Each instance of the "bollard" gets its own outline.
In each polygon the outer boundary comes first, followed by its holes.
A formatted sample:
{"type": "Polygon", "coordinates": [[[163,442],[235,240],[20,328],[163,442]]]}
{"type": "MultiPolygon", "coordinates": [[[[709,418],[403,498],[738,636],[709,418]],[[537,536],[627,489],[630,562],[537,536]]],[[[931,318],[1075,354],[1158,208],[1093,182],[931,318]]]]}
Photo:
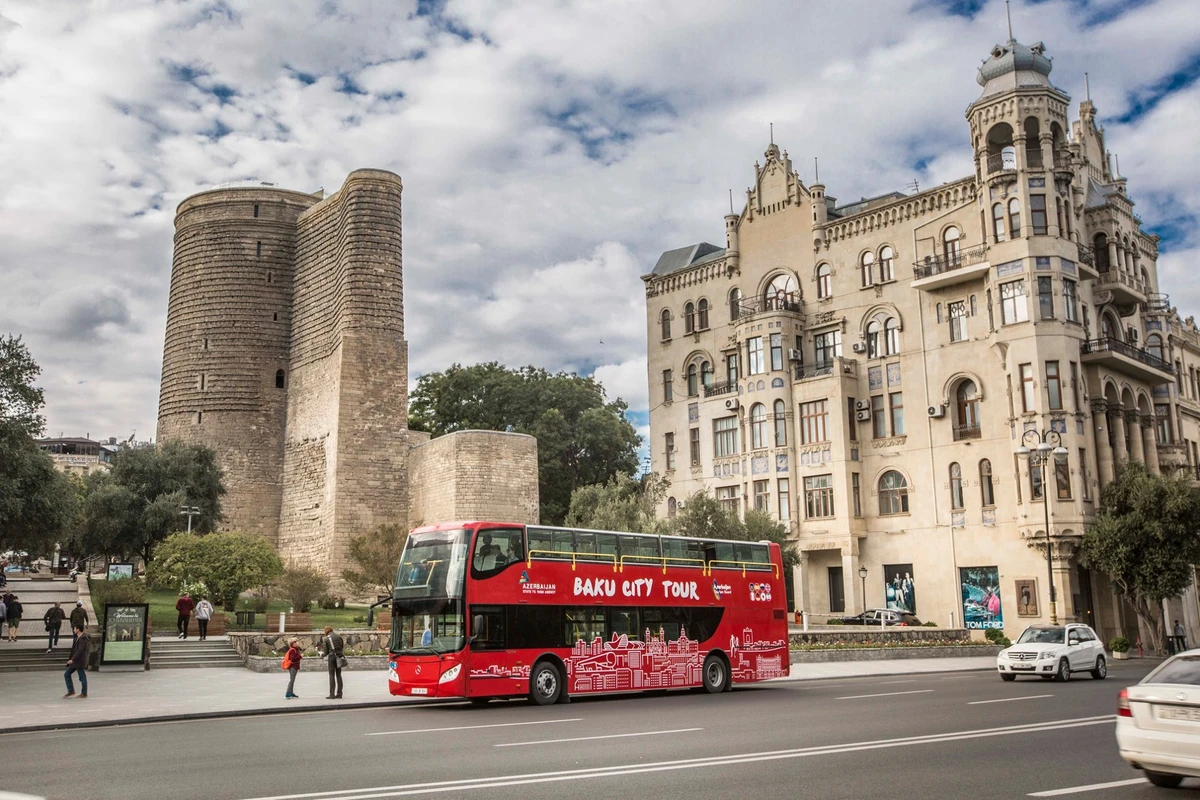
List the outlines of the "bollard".
{"type": "Polygon", "coordinates": [[[285,633],[285,620],[286,612],[280,612],[279,621],[279,633],[285,633]]]}
{"type": "Polygon", "coordinates": [[[807,633],[809,629],[809,616],[806,611],[802,612],[803,627],[803,631],[807,633]]]}

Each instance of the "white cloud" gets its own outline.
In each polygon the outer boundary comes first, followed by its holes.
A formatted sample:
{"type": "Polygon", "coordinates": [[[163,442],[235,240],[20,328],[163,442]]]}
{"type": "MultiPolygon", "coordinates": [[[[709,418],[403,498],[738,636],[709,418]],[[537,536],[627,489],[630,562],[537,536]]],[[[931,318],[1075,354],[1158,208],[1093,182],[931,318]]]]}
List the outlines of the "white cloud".
{"type": "MultiPolygon", "coordinates": [[[[154,427],[175,205],[190,193],[218,182],[256,177],[300,190],[335,189],[348,171],[365,165],[393,169],[404,177],[407,328],[414,373],[491,359],[592,373],[635,411],[647,410],[644,291],[640,278],[661,251],[705,239],[721,244],[728,188],[739,201],[765,146],[768,122],[807,180],[817,154],[829,192],[843,201],[904,188],[915,177],[926,187],[969,174],[971,155],[964,109],[977,94],[975,67],[1004,33],[1003,2],[992,0],[972,19],[945,15],[935,2],[766,3],[754,6],[693,0],[574,2],[448,0],[440,18],[418,13],[415,0],[297,0],[286,5],[227,0],[51,3],[11,0],[0,21],[0,331],[23,333],[43,366],[51,432],[147,435],[154,427]]],[[[1116,0],[1082,11],[1074,0],[1013,4],[1018,38],[1044,41],[1055,59],[1054,82],[1081,99],[1084,72],[1147,226],[1169,224],[1177,251],[1163,254],[1162,287],[1186,316],[1200,305],[1188,281],[1198,239],[1200,168],[1193,156],[1200,91],[1194,84],[1153,103],[1162,81],[1194,60],[1200,25],[1192,0],[1156,0],[1092,26],[1093,15],[1121,12],[1116,0]],[[1154,108],[1126,124],[1117,119],[1148,102],[1154,108]]]]}

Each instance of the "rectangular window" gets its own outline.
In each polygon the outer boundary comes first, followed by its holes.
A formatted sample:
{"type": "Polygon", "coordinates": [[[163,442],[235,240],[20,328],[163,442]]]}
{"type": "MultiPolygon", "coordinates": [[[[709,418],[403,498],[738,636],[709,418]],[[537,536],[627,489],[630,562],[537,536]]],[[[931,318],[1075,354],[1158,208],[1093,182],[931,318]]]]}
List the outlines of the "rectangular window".
{"type": "Polygon", "coordinates": [[[800,424],[801,444],[811,444],[829,441],[828,434],[828,416],[826,399],[800,404],[801,420],[800,424]]]}
{"type": "Polygon", "coordinates": [[[1080,380],[1078,370],[1078,363],[1069,361],[1071,387],[1073,396],[1074,410],[1077,412],[1083,411],[1080,400],[1080,380]]]}
{"type": "Polygon", "coordinates": [[[738,355],[736,352],[725,355],[727,377],[730,383],[735,383],[738,379],[738,355]]]}
{"type": "Polygon", "coordinates": [[[858,441],[857,426],[857,420],[856,416],[857,410],[855,398],[849,397],[847,400],[847,417],[849,428],[849,441],[854,442],[858,441]]]}
{"type": "Polygon", "coordinates": [[[967,308],[965,300],[948,303],[950,335],[950,342],[966,341],[967,337],[967,308]]]}
{"type": "Polygon", "coordinates": [[[1047,223],[1046,196],[1043,194],[1031,194],[1030,199],[1031,221],[1032,231],[1034,235],[1047,235],[1047,223]]]}
{"type": "Polygon", "coordinates": [[[761,374],[766,371],[765,367],[763,345],[762,337],[753,337],[747,340],[748,354],[748,374],[752,375],[761,374]]]}
{"type": "Polygon", "coordinates": [[[754,506],[755,510],[765,513],[769,513],[769,480],[757,480],[753,482],[754,500],[754,506]]]}
{"type": "Polygon", "coordinates": [[[852,483],[852,499],[853,513],[855,517],[862,517],[860,479],[859,473],[851,473],[852,483]]]}
{"type": "Polygon", "coordinates": [[[1057,500],[1067,500],[1071,499],[1071,487],[1069,463],[1064,458],[1064,463],[1054,462],[1057,493],[1057,500]]]}
{"type": "Polygon", "coordinates": [[[1023,279],[1000,284],[1001,304],[1001,318],[1002,324],[1010,324],[1028,321],[1028,310],[1025,292],[1025,282],[1023,279]]]}
{"type": "Polygon", "coordinates": [[[1039,311],[1039,319],[1054,319],[1054,315],[1052,279],[1049,277],[1038,277],[1037,280],[1039,311]]]}
{"type": "Polygon", "coordinates": [[[887,438],[886,421],[886,412],[883,395],[873,395],[871,399],[872,429],[872,436],[876,439],[887,438]]]}
{"type": "Polygon", "coordinates": [[[1031,501],[1037,502],[1043,500],[1043,468],[1030,463],[1029,470],[1031,489],[1031,501]]]}
{"type": "Polygon", "coordinates": [[[729,486],[725,487],[717,487],[716,494],[718,500],[724,510],[729,513],[736,516],[739,515],[740,500],[737,486],[729,486]]]}
{"type": "Polygon", "coordinates": [[[1082,494],[1083,500],[1091,500],[1091,492],[1089,483],[1088,466],[1086,451],[1084,448],[1079,448],[1078,453],[1080,468],[1079,468],[1083,490],[1082,494]]]}
{"type": "Polygon", "coordinates": [[[665,434],[666,470],[674,470],[676,465],[675,442],[675,434],[673,432],[665,434]]]}
{"type": "Polygon", "coordinates": [[[782,333],[772,333],[770,336],[770,346],[771,368],[774,372],[783,370],[783,358],[782,333]]]}
{"type": "Polygon", "coordinates": [[[1031,364],[1021,364],[1019,367],[1019,374],[1021,385],[1022,410],[1026,412],[1034,411],[1036,407],[1036,402],[1033,373],[1031,364]]]}
{"type": "Polygon", "coordinates": [[[690,428],[690,461],[692,466],[699,466],[701,461],[700,446],[700,428],[690,428]]]}
{"type": "Polygon", "coordinates": [[[889,399],[891,418],[892,436],[901,436],[905,435],[905,426],[902,393],[889,393],[889,399]]]}
{"type": "Polygon", "coordinates": [[[1045,363],[1046,371],[1046,387],[1048,395],[1049,408],[1052,410],[1062,410],[1062,403],[1061,382],[1058,361],[1048,361],[1045,363]]]}
{"type": "Polygon", "coordinates": [[[832,475],[805,477],[805,495],[806,515],[807,519],[826,518],[834,516],[832,475]]]}
{"type": "Polygon", "coordinates": [[[815,364],[819,366],[825,366],[831,364],[834,358],[842,356],[841,331],[833,331],[814,335],[815,364]]]}
{"type": "Polygon", "coordinates": [[[673,399],[672,370],[667,369],[662,371],[663,390],[664,402],[671,402],[673,399]]]}
{"type": "Polygon", "coordinates": [[[261,257],[262,253],[262,241],[257,241],[256,244],[256,255],[261,257]]]}
{"type": "Polygon", "coordinates": [[[789,479],[785,478],[778,479],[778,517],[781,521],[790,519],[790,484],[789,479]]]}
{"type": "Polygon", "coordinates": [[[739,451],[738,434],[738,420],[736,416],[713,419],[714,443],[714,457],[718,458],[736,455],[739,451]]]}
{"type": "Polygon", "coordinates": [[[1169,404],[1155,404],[1156,424],[1156,432],[1159,446],[1173,443],[1172,428],[1170,423],[1169,408],[1169,404]]]}
{"type": "Polygon", "coordinates": [[[1077,283],[1073,280],[1063,278],[1064,318],[1070,322],[1078,323],[1080,319],[1079,314],[1077,292],[1077,283]]]}

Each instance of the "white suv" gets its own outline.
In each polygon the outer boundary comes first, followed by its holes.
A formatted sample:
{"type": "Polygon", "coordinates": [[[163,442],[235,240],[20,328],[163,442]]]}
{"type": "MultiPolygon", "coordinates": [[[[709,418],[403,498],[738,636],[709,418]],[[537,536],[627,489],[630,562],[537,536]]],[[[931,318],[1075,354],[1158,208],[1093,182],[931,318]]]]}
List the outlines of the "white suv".
{"type": "Polygon", "coordinates": [[[1014,681],[1018,675],[1038,676],[1047,680],[1054,678],[1060,681],[1068,681],[1072,673],[1089,672],[1094,679],[1104,679],[1107,674],[1106,657],[1103,645],[1090,627],[1082,624],[1056,625],[1034,625],[1027,628],[1013,645],[997,654],[997,670],[1004,681],[1014,681]]]}

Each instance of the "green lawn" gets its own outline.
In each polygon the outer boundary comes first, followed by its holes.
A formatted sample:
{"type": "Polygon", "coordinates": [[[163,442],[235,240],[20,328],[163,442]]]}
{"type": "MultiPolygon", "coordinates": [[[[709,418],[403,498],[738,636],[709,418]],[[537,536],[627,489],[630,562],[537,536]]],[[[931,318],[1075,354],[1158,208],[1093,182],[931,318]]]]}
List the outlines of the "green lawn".
{"type": "MultiPolygon", "coordinates": [[[[339,609],[322,609],[314,605],[311,610],[313,629],[320,629],[327,625],[340,629],[366,628],[366,621],[354,622],[355,617],[365,617],[367,612],[364,606],[351,606],[339,609]]],[[[147,601],[150,605],[152,628],[157,631],[171,631],[176,629],[177,612],[174,607],[179,595],[169,591],[147,591],[147,601]]],[[[268,612],[287,612],[291,604],[285,600],[271,602],[268,612]]],[[[259,613],[252,629],[265,630],[265,617],[259,613]]],[[[249,609],[249,603],[243,599],[238,601],[238,610],[249,609]]],[[[229,620],[229,629],[235,629],[232,612],[226,612],[229,620]]],[[[194,622],[191,629],[195,631],[194,622]]],[[[218,613],[223,610],[217,607],[218,613]]]]}

